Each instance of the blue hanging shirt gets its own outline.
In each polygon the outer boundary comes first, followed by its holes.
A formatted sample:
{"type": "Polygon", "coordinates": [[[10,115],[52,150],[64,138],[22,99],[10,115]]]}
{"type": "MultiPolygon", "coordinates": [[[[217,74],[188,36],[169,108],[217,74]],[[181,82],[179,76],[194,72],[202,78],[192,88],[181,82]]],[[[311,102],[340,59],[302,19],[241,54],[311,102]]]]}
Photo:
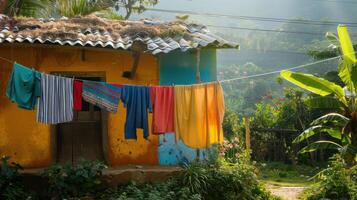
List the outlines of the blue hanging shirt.
{"type": "Polygon", "coordinates": [[[138,128],[143,129],[144,134],[144,138],[147,139],[149,135],[148,118],[148,111],[152,113],[152,105],[149,91],[149,87],[143,86],[137,86],[125,85],[122,90],[121,100],[124,102],[124,106],[127,110],[126,114],[125,131],[125,139],[137,139],[136,129],[138,128]]]}
{"type": "Polygon", "coordinates": [[[6,95],[12,102],[16,102],[20,108],[32,110],[36,105],[38,97],[41,96],[41,84],[40,82],[41,78],[41,74],[38,72],[16,63],[15,63],[7,86],[6,95]]]}

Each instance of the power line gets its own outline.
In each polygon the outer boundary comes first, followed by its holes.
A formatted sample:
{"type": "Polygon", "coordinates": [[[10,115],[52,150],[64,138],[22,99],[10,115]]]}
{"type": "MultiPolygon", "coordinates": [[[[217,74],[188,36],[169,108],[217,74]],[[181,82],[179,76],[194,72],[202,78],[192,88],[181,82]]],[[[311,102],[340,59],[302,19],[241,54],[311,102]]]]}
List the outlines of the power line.
{"type": "Polygon", "coordinates": [[[293,51],[278,50],[268,49],[255,49],[249,48],[245,48],[241,51],[247,51],[245,50],[252,51],[257,51],[258,53],[262,53],[269,52],[276,53],[289,54],[304,55],[308,56],[308,54],[303,52],[293,51]]]}
{"type": "Polygon", "coordinates": [[[342,1],[334,0],[308,0],[311,1],[317,1],[321,2],[334,3],[350,4],[357,4],[357,2],[353,1],[344,1],[340,0],[342,1]]]}
{"type": "Polygon", "coordinates": [[[198,12],[193,11],[175,10],[164,9],[150,8],[146,8],[146,10],[156,12],[164,12],[169,13],[184,14],[199,15],[203,16],[216,17],[225,17],[235,19],[245,20],[262,21],[270,22],[285,23],[303,24],[312,25],[330,26],[334,25],[335,26],[338,24],[343,24],[347,25],[351,27],[357,27],[357,23],[353,22],[339,21],[327,21],[311,20],[299,19],[277,18],[260,17],[254,16],[242,16],[223,14],[214,13],[198,12]]]}
{"type": "Polygon", "coordinates": [[[294,31],[275,30],[271,29],[265,29],[251,28],[241,27],[225,26],[215,25],[207,24],[209,25],[204,25],[206,26],[216,28],[234,29],[243,30],[259,31],[266,32],[286,33],[295,34],[299,34],[314,35],[318,35],[323,36],[326,34],[324,33],[312,32],[294,31]]]}
{"type": "Polygon", "coordinates": [[[321,60],[314,62],[290,68],[274,71],[269,72],[265,73],[257,74],[248,76],[233,78],[229,79],[221,80],[218,82],[224,83],[232,81],[245,79],[258,77],[270,75],[274,74],[278,74],[283,70],[294,70],[303,68],[311,66],[325,62],[334,60],[340,58],[341,58],[341,56],[337,56],[335,57],[330,58],[322,60],[321,60]]]}

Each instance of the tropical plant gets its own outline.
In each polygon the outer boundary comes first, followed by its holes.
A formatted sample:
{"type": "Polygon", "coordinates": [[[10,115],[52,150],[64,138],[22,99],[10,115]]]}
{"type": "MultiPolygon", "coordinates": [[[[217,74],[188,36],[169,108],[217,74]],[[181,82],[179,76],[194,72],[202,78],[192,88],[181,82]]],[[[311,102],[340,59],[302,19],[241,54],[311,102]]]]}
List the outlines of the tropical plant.
{"type": "Polygon", "coordinates": [[[340,141],[340,143],[335,142],[335,140],[320,140],[310,144],[303,149],[303,152],[310,152],[319,149],[334,148],[353,156],[357,160],[356,154],[357,140],[357,100],[356,96],[357,90],[357,62],[352,44],[348,32],[347,27],[339,25],[337,30],[338,32],[339,38],[330,33],[326,34],[327,38],[335,44],[340,46],[343,54],[343,58],[340,62],[338,75],[346,86],[344,88],[335,83],[319,77],[309,74],[289,72],[285,70],[281,71],[281,76],[288,81],[321,97],[313,98],[309,99],[309,104],[313,106],[335,108],[340,113],[331,113],[323,116],[317,119],[311,124],[312,126],[304,131],[300,136],[295,139],[295,143],[305,140],[319,133],[325,133],[329,136],[340,141]]]}
{"type": "Polygon", "coordinates": [[[46,8],[46,6],[50,6],[49,5],[50,0],[4,0],[6,1],[2,1],[3,8],[2,13],[3,13],[9,16],[37,16],[38,14],[37,12],[46,8]]]}
{"type": "Polygon", "coordinates": [[[1,2],[0,8],[2,13],[11,16],[43,17],[60,17],[64,16],[68,17],[79,16],[83,16],[98,12],[98,16],[99,15],[113,19],[128,19],[132,13],[140,13],[144,12],[147,6],[152,6],[156,5],[160,1],[156,0],[5,0],[1,2]],[[119,13],[122,7],[126,11],[123,18],[119,13]]]}

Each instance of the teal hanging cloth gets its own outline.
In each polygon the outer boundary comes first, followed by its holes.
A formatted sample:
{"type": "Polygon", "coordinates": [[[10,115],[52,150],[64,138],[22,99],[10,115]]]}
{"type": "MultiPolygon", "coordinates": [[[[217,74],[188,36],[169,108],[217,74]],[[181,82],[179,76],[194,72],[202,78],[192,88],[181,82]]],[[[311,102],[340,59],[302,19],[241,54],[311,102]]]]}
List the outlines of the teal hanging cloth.
{"type": "Polygon", "coordinates": [[[13,102],[17,103],[18,107],[25,109],[32,110],[36,105],[38,96],[41,96],[41,87],[40,83],[41,75],[39,72],[16,63],[13,66],[13,70],[9,81],[7,87],[6,96],[13,102]]]}

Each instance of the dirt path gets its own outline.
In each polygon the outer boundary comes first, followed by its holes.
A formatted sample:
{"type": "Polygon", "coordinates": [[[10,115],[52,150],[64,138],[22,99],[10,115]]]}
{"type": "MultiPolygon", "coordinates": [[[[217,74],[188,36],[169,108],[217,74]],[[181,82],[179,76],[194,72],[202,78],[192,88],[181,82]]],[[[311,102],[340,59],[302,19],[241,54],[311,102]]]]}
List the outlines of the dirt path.
{"type": "Polygon", "coordinates": [[[303,187],[285,187],[269,185],[268,184],[267,189],[270,191],[275,195],[280,197],[284,200],[297,200],[298,194],[302,192],[305,188],[303,187]]]}

